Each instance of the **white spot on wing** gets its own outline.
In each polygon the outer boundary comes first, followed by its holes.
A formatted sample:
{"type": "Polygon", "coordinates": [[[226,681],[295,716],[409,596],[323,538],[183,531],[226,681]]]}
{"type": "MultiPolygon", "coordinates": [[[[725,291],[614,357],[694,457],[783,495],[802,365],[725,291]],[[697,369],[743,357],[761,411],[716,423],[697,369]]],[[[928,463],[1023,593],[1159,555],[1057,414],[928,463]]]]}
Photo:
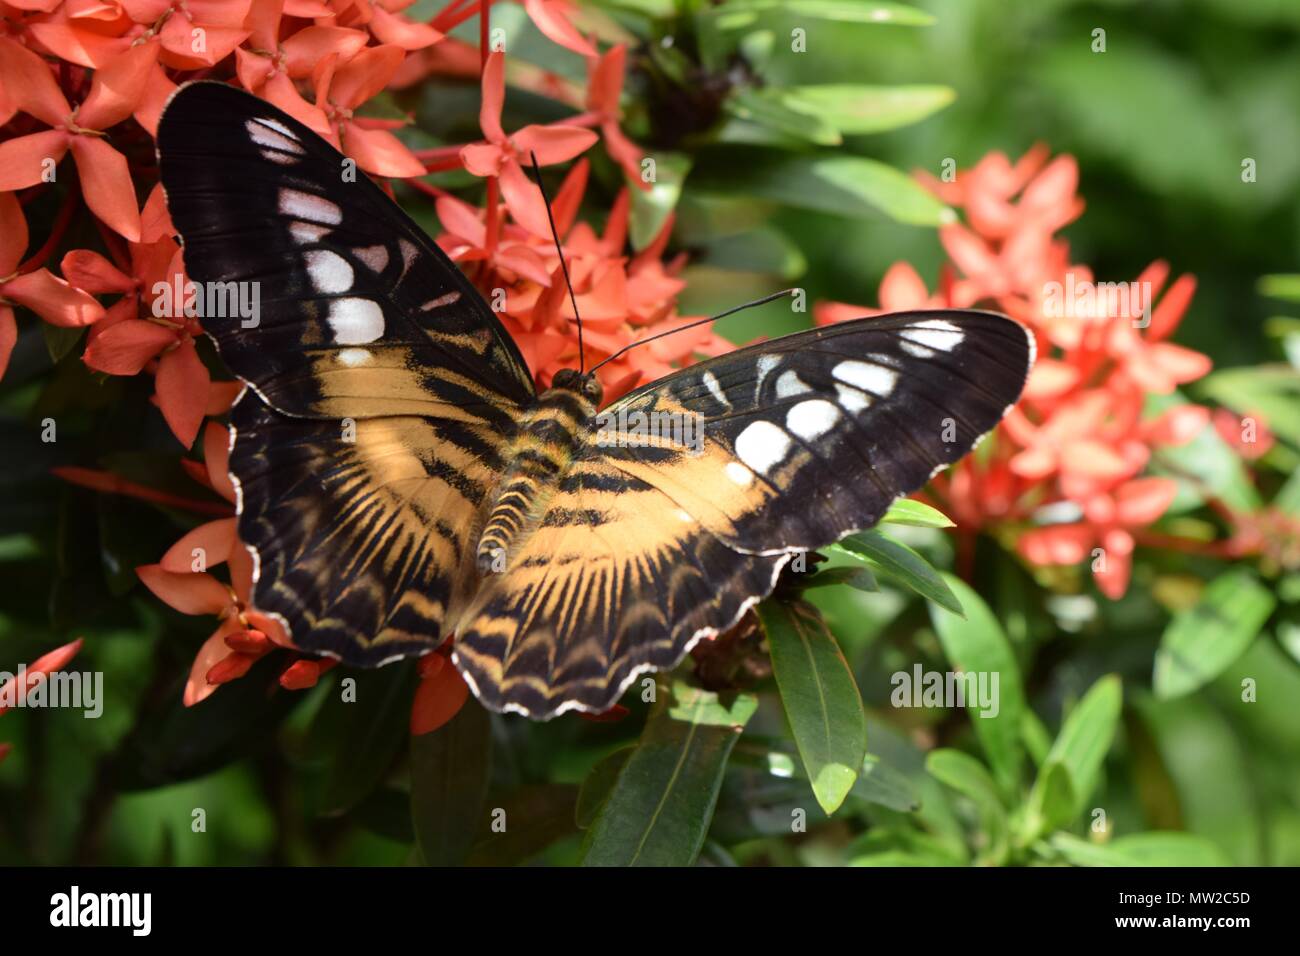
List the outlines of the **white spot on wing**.
{"type": "Polygon", "coordinates": [[[287,127],[274,118],[267,117],[263,118],[258,118],[257,122],[264,126],[269,127],[294,142],[298,142],[297,136],[287,127]]]}
{"type": "Polygon", "coordinates": [[[933,349],[912,342],[905,339],[900,343],[900,347],[903,352],[914,357],[924,359],[933,357],[936,353],[933,349]]]}
{"type": "Polygon", "coordinates": [[[736,484],[743,487],[748,486],[752,481],[753,477],[751,472],[744,466],[737,462],[728,462],[724,470],[728,477],[736,484]]]}
{"type": "Polygon", "coordinates": [[[852,386],[879,396],[886,396],[891,393],[897,381],[898,373],[890,369],[857,360],[847,360],[839,363],[832,369],[833,377],[852,386]]]}
{"type": "Polygon", "coordinates": [[[420,311],[427,311],[451,305],[457,302],[461,297],[461,292],[454,291],[429,301],[420,306],[420,311]]]}
{"type": "Polygon", "coordinates": [[[357,248],[352,251],[363,264],[378,274],[383,271],[389,260],[389,252],[386,246],[379,244],[373,246],[357,248]]]}
{"type": "Polygon", "coordinates": [[[325,225],[339,225],[342,220],[342,210],[338,205],[329,200],[311,193],[289,188],[281,188],[279,194],[279,212],[284,215],[325,225]]]}
{"type": "Polygon", "coordinates": [[[348,348],[339,350],[336,354],[337,360],[346,367],[356,367],[368,364],[373,357],[369,350],[362,348],[348,348]]]}
{"type": "Polygon", "coordinates": [[[381,337],[384,331],[384,318],[382,310],[378,304],[370,299],[350,297],[333,300],[330,304],[327,320],[333,333],[335,342],[344,345],[358,345],[372,342],[381,337]]]}
{"type": "Polygon", "coordinates": [[[918,345],[941,351],[951,351],[961,344],[966,334],[957,326],[947,321],[939,320],[923,325],[911,326],[899,332],[903,338],[918,345]]]}
{"type": "Polygon", "coordinates": [[[856,414],[868,408],[872,403],[872,398],[864,392],[842,384],[836,385],[840,405],[852,414],[856,414]]]}
{"type": "MultiPolygon", "coordinates": [[[[245,127],[251,139],[256,145],[272,150],[277,150],[301,156],[305,150],[285,127],[273,120],[259,119],[245,120],[245,127]]],[[[289,159],[290,163],[297,161],[289,159]]]]}
{"type": "Polygon", "coordinates": [[[727,409],[731,409],[732,405],[728,400],[715,375],[710,371],[705,371],[702,377],[703,383],[716,400],[727,409]]]}
{"type": "Polygon", "coordinates": [[[757,379],[755,387],[755,393],[756,397],[760,393],[764,381],[767,376],[781,361],[779,356],[773,355],[762,355],[757,361],[757,379]]]}
{"type": "Polygon", "coordinates": [[[802,381],[795,370],[787,370],[778,377],[776,385],[776,394],[778,398],[786,398],[812,391],[811,387],[802,381]]]}
{"type": "Polygon", "coordinates": [[[802,439],[810,441],[818,438],[833,428],[840,416],[839,409],[832,402],[822,399],[812,399],[800,402],[792,407],[787,414],[786,425],[789,430],[802,439]]]}
{"type": "Polygon", "coordinates": [[[331,231],[323,226],[302,222],[292,222],[289,228],[292,238],[301,246],[318,242],[331,231]]]}
{"type": "Polygon", "coordinates": [[[783,459],[791,447],[791,438],[777,425],[764,419],[753,422],[742,431],[735,441],[736,453],[745,464],[755,471],[765,474],[783,459]]]}
{"type": "Polygon", "coordinates": [[[352,288],[354,277],[353,267],[343,257],[330,250],[320,249],[307,251],[304,256],[307,270],[315,290],[320,293],[328,294],[345,292],[352,288]]]}

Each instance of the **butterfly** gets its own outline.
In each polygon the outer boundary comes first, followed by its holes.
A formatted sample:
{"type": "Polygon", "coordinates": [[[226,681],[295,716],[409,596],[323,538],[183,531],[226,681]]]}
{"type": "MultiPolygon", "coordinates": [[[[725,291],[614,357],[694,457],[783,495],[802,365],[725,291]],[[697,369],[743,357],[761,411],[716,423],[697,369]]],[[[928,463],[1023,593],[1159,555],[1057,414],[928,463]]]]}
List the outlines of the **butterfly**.
{"type": "Polygon", "coordinates": [[[600,408],[602,388],[592,373],[566,369],[540,394],[515,342],[473,285],[392,199],[324,139],[269,103],[224,84],[197,81],[175,92],[161,117],[157,139],[162,182],[191,281],[207,291],[202,326],[245,388],[231,410],[230,472],[237,491],[238,533],[254,559],[253,606],[277,620],[298,649],[371,667],[434,650],[454,633],[453,660],[478,698],[489,708],[544,719],[571,710],[601,712],[610,709],[639,674],[675,667],[695,644],[732,626],[772,590],[790,560],[876,523],[893,502],[966,454],[1019,397],[1035,354],[1031,333],[1002,315],[966,310],[919,311],[851,321],[777,338],[690,365],[600,408]],[[247,287],[256,290],[254,317],[220,305],[247,287]]]}

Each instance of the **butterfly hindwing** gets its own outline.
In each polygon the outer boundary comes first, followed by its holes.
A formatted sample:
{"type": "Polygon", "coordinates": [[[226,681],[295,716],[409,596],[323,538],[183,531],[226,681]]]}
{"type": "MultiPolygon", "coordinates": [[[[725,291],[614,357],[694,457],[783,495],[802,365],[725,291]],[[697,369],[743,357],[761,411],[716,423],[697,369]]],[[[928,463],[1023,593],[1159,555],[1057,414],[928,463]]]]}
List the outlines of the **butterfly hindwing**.
{"type": "Polygon", "coordinates": [[[187,273],[201,287],[257,290],[258,315],[250,317],[205,298],[200,321],[232,371],[250,385],[232,411],[231,473],[239,492],[239,534],[254,556],[253,604],[279,618],[295,645],[365,666],[435,648],[478,580],[472,561],[475,529],[520,409],[536,397],[530,376],[512,340],[465,277],[388,196],[327,142],[269,103],[220,83],[195,83],[179,90],[159,123],[159,158],[171,216],[183,241],[187,273]]]}
{"type": "Polygon", "coordinates": [[[903,314],[821,328],[756,345],[696,364],[622,398],[589,424],[582,451],[533,531],[510,556],[506,573],[485,582],[458,633],[456,659],[488,705],[544,717],[573,708],[600,712],[612,705],[639,670],[673,667],[696,641],[731,626],[746,607],[770,593],[781,568],[796,552],[821,547],[878,521],[895,499],[920,487],[937,469],[958,459],[997,423],[1020,394],[1033,358],[1033,341],[1020,325],[990,313],[948,311],[903,314]],[[671,429],[688,418],[702,431],[702,443],[671,429]],[[659,435],[638,430],[660,413],[659,435]]]}

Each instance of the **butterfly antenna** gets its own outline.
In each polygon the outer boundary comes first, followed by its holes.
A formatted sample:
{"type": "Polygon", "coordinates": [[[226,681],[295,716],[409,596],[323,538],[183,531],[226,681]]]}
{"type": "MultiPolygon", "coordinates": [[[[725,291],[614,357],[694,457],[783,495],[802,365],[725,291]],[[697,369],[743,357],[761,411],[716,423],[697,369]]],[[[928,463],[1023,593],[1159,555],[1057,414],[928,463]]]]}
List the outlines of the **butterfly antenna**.
{"type": "Polygon", "coordinates": [[[548,220],[573,309],[578,330],[578,340],[580,355],[580,375],[585,374],[585,351],[583,341],[583,329],[572,284],[553,216],[551,205],[544,186],[539,164],[535,152],[530,152],[532,165],[547,213],[548,220]]]}
{"type": "Polygon", "coordinates": [[[734,307],[717,314],[694,321],[647,337],[628,344],[593,366],[593,373],[603,365],[617,358],[633,348],[679,332],[721,319],[741,311],[766,304],[781,298],[793,295],[797,290],[792,288],[780,291],[758,299],[734,307]]]}

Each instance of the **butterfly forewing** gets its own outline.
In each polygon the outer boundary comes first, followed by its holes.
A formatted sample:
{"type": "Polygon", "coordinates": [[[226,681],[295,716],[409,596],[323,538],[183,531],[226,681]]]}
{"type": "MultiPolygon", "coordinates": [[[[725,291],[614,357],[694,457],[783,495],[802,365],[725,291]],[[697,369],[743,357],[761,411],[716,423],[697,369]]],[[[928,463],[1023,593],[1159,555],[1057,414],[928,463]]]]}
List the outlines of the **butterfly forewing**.
{"type": "Polygon", "coordinates": [[[399,414],[440,414],[444,406],[470,408],[488,418],[499,417],[498,407],[525,405],[535,397],[531,379],[516,346],[467,279],[390,198],[325,140],[268,103],[221,83],[195,83],[178,91],[163,114],[158,135],[161,174],[171,217],[184,242],[187,273],[204,294],[202,327],[214,338],[226,363],[276,410],[299,416],[339,418],[399,414]],[[245,304],[256,303],[256,315],[233,314],[226,292],[237,292],[245,304]]]}
{"type": "Polygon", "coordinates": [[[991,313],[949,310],[898,314],[820,328],[752,346],[706,361],[630,394],[606,411],[614,422],[628,421],[630,410],[650,415],[696,416],[704,436],[703,454],[645,448],[634,442],[605,442],[610,458],[623,471],[664,490],[731,546],[753,554],[816,548],[876,522],[896,498],[919,488],[936,470],[961,458],[999,421],[1020,394],[1035,352],[1032,337],[1021,325],[991,313]]]}

